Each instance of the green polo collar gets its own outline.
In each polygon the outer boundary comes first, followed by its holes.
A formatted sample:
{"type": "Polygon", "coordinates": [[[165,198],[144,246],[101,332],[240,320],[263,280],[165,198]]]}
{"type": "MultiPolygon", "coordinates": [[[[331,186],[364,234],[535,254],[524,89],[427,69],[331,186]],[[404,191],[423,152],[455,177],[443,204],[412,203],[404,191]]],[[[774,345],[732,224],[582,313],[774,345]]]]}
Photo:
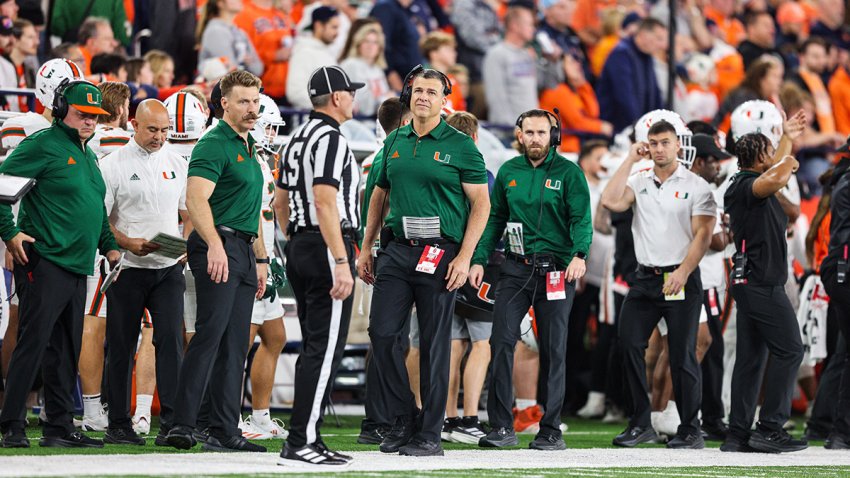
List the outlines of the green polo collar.
{"type": "MultiPolygon", "coordinates": [[[[85,152],[85,147],[81,140],[78,130],[67,125],[59,118],[54,119],[54,124],[58,126],[60,131],[62,131],[77,147],[81,149],[81,151],[85,152]]],[[[94,137],[94,133],[92,136],[85,140],[85,145],[94,137]]]]}
{"type": "MultiPolygon", "coordinates": [[[[437,126],[430,131],[426,136],[430,136],[436,140],[440,140],[445,132],[448,128],[447,124],[443,118],[441,118],[437,126]]],[[[405,133],[408,138],[412,135],[420,136],[413,127],[413,121],[411,123],[403,128],[409,128],[405,133]]]]}
{"type": "MultiPolygon", "coordinates": [[[[243,143],[246,141],[242,136],[237,133],[225,120],[220,120],[217,125],[217,128],[221,130],[221,132],[224,136],[228,138],[237,139],[243,143]]],[[[252,151],[255,143],[256,142],[250,132],[247,136],[247,144],[249,152],[252,151]]]]}

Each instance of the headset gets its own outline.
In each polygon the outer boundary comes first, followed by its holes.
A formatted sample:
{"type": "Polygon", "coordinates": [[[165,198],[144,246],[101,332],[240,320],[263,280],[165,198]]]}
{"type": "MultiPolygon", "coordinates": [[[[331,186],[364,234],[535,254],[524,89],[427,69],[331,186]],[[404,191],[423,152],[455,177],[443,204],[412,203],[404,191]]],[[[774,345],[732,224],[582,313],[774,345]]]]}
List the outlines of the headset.
{"type": "Polygon", "coordinates": [[[522,122],[527,118],[533,115],[538,116],[545,113],[550,119],[554,119],[554,124],[550,126],[550,146],[556,148],[560,146],[562,141],[561,138],[561,124],[559,115],[559,111],[556,107],[553,113],[547,110],[539,109],[532,109],[521,114],[516,121],[516,127],[522,130],[522,122]]]}
{"type": "Polygon", "coordinates": [[[452,92],[451,82],[448,76],[438,70],[430,69],[426,69],[420,64],[415,67],[405,76],[401,93],[399,97],[400,101],[406,106],[411,109],[410,103],[412,99],[412,88],[413,80],[421,73],[429,71],[433,71],[440,75],[440,78],[443,85],[443,96],[449,96],[452,92]]]}
{"type": "Polygon", "coordinates": [[[62,120],[67,116],[69,108],[68,102],[64,95],[65,91],[74,85],[79,84],[86,84],[94,86],[91,82],[84,80],[71,80],[66,78],[56,88],[53,99],[52,112],[53,117],[62,120]]]}

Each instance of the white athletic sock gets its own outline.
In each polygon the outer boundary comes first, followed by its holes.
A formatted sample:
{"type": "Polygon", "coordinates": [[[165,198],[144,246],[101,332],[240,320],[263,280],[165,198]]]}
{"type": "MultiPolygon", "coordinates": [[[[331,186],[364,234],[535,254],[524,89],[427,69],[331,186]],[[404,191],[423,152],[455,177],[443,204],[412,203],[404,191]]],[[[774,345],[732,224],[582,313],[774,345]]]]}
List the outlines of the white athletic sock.
{"type": "Polygon", "coordinates": [[[135,416],[139,417],[144,416],[151,416],[151,408],[153,399],[153,395],[138,394],[136,397],[136,407],[135,416]]]}
{"type": "Polygon", "coordinates": [[[102,406],[100,401],[101,399],[101,394],[97,394],[93,395],[83,395],[84,417],[93,418],[98,416],[101,414],[102,406]]]}
{"type": "Polygon", "coordinates": [[[270,412],[269,409],[256,410],[256,409],[252,411],[252,417],[253,421],[263,423],[267,423],[271,422],[270,412]]]}
{"type": "Polygon", "coordinates": [[[516,401],[517,408],[520,410],[523,410],[532,406],[537,405],[537,401],[533,399],[521,399],[517,398],[516,401]]]}

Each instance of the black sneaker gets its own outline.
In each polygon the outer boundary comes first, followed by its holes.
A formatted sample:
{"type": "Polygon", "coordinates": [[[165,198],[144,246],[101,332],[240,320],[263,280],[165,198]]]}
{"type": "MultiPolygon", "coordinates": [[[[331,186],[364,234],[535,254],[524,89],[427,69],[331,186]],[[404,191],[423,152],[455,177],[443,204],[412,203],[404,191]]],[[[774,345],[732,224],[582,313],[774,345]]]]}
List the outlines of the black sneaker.
{"type": "Polygon", "coordinates": [[[729,433],[728,426],[720,420],[712,422],[704,422],[701,427],[703,438],[710,441],[724,441],[729,433]]]}
{"type": "Polygon", "coordinates": [[[324,466],[339,468],[347,467],[351,462],[331,455],[327,450],[322,450],[312,445],[306,445],[300,448],[293,448],[287,443],[282,450],[277,464],[283,466],[301,467],[324,466]]]}
{"type": "Polygon", "coordinates": [[[473,416],[471,417],[464,417],[460,419],[460,423],[451,433],[451,441],[459,443],[470,444],[478,444],[483,437],[487,436],[477,416],[473,416]]]}
{"type": "Polygon", "coordinates": [[[485,436],[480,439],[478,443],[480,447],[497,448],[513,446],[518,446],[518,440],[514,431],[512,428],[501,427],[493,430],[485,436]]]}
{"type": "Polygon", "coordinates": [[[388,430],[379,427],[371,429],[362,429],[357,439],[357,443],[359,444],[380,445],[384,438],[388,430]]]}
{"type": "Polygon", "coordinates": [[[441,432],[441,440],[447,442],[455,442],[451,434],[461,425],[461,417],[451,417],[445,419],[441,432]]]}
{"type": "Polygon", "coordinates": [[[827,439],[824,444],[824,448],[832,450],[845,450],[850,449],[850,437],[836,433],[832,433],[827,439]]]}
{"type": "Polygon", "coordinates": [[[208,439],[210,435],[209,429],[207,428],[199,429],[201,428],[194,428],[191,433],[193,437],[197,443],[205,443],[208,439]]]}
{"type": "Polygon", "coordinates": [[[3,435],[2,448],[30,448],[30,443],[23,429],[10,429],[3,435]]]}
{"type": "Polygon", "coordinates": [[[341,459],[349,462],[353,460],[353,457],[333,450],[330,450],[324,442],[320,441],[314,443],[314,447],[335,458],[341,459]]]}
{"type": "Polygon", "coordinates": [[[39,444],[42,447],[73,448],[103,448],[104,444],[103,441],[87,437],[77,430],[71,433],[62,437],[44,437],[40,439],[39,444]]]}
{"type": "Polygon", "coordinates": [[[829,431],[820,429],[815,427],[807,426],[804,433],[803,438],[807,441],[826,441],[829,437],[829,431]]]}
{"type": "Polygon", "coordinates": [[[258,452],[263,453],[267,451],[266,447],[252,443],[240,435],[232,436],[225,438],[220,438],[210,435],[202,447],[202,450],[220,452],[258,452]]]}
{"type": "Polygon", "coordinates": [[[397,453],[401,447],[407,444],[414,434],[414,423],[412,417],[398,417],[395,422],[392,429],[386,435],[380,445],[380,451],[384,453],[397,453]]]}
{"type": "Polygon", "coordinates": [[[399,448],[399,454],[403,456],[415,456],[419,457],[424,456],[445,456],[440,441],[432,441],[415,438],[410,440],[407,444],[399,448]]]}
{"type": "Polygon", "coordinates": [[[146,442],[144,438],[140,437],[132,428],[108,428],[104,437],[104,442],[110,444],[145,445],[146,442]]]}
{"type": "Polygon", "coordinates": [[[748,442],[749,438],[742,438],[730,432],[724,442],[720,447],[721,452],[755,453],[759,451],[749,446],[748,442]]]}
{"type": "Polygon", "coordinates": [[[546,451],[557,451],[566,449],[566,445],[562,437],[552,434],[538,434],[535,438],[529,445],[529,449],[543,450],[546,451]]]}
{"type": "Polygon", "coordinates": [[[643,443],[654,442],[658,440],[658,437],[655,431],[652,427],[629,426],[620,434],[615,437],[612,441],[613,445],[624,447],[634,447],[643,443]]]}
{"type": "Polygon", "coordinates": [[[666,444],[667,448],[674,449],[701,449],[705,448],[705,443],[702,437],[701,433],[689,433],[684,435],[678,434],[666,444]]]}
{"type": "Polygon", "coordinates": [[[748,445],[758,451],[769,453],[778,453],[799,451],[808,448],[808,443],[803,440],[794,439],[786,430],[771,431],[758,428],[750,434],[748,445]]]}
{"type": "Polygon", "coordinates": [[[197,442],[193,435],[193,429],[190,427],[182,425],[175,425],[168,433],[166,440],[167,444],[175,448],[187,450],[192,448],[197,442]]]}

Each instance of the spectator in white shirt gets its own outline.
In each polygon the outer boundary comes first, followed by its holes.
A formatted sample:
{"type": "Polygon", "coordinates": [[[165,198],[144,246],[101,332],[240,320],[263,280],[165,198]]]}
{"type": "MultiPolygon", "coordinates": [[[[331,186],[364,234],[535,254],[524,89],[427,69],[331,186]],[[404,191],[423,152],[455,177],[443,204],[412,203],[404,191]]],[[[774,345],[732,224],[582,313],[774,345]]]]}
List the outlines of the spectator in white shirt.
{"type": "Polygon", "coordinates": [[[297,37],[294,44],[287,79],[286,90],[287,98],[294,107],[304,109],[312,109],[308,87],[308,82],[314,71],[323,66],[338,66],[337,59],[330,47],[338,35],[340,22],[338,11],[333,7],[322,6],[313,10],[310,25],[303,34],[297,37]]]}
{"type": "Polygon", "coordinates": [[[380,24],[376,22],[364,24],[357,29],[352,31],[350,40],[347,42],[350,46],[343,57],[340,65],[350,77],[352,81],[365,83],[366,87],[359,91],[355,97],[354,114],[364,116],[375,116],[379,105],[392,94],[384,71],[388,67],[384,56],[385,44],[385,38],[380,24]]]}

